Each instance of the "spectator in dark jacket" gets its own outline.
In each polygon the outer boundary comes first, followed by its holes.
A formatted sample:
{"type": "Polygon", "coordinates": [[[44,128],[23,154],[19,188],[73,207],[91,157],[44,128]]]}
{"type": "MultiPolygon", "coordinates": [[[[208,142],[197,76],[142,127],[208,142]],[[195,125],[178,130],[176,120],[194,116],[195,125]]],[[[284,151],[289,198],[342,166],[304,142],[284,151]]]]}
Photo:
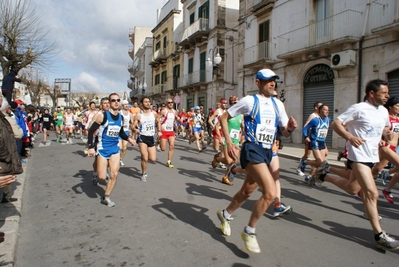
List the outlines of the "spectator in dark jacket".
{"type": "Polygon", "coordinates": [[[2,83],[2,88],[1,86],[3,96],[6,98],[8,103],[11,103],[12,95],[14,88],[14,83],[17,82],[21,82],[21,78],[20,80],[18,76],[13,70],[11,70],[8,75],[4,77],[2,83]]]}

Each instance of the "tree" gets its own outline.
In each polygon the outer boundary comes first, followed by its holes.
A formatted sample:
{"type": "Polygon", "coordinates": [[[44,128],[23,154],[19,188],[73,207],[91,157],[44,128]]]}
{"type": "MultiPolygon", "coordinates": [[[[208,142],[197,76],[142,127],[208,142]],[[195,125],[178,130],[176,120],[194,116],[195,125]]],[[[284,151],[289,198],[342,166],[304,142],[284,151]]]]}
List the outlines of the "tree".
{"type": "Polygon", "coordinates": [[[0,62],[4,78],[12,68],[17,74],[19,70],[30,65],[35,65],[37,68],[46,69],[51,65],[51,60],[58,52],[56,42],[49,42],[45,39],[50,31],[40,25],[40,17],[36,12],[35,8],[30,8],[30,0],[0,0],[0,62]]]}
{"type": "Polygon", "coordinates": [[[55,109],[58,104],[58,98],[62,96],[60,88],[58,85],[54,85],[53,87],[49,86],[46,85],[43,89],[43,93],[46,95],[49,95],[52,100],[53,104],[53,110],[55,110],[55,109]]]}
{"type": "Polygon", "coordinates": [[[23,73],[20,78],[21,78],[21,82],[26,85],[26,89],[31,97],[32,103],[32,104],[37,106],[41,106],[41,97],[45,92],[45,90],[48,86],[45,82],[40,79],[36,77],[30,77],[27,73],[23,73]]]}
{"type": "Polygon", "coordinates": [[[72,93],[70,94],[71,104],[72,106],[76,103],[79,107],[82,106],[84,107],[89,104],[89,102],[96,98],[96,94],[95,93],[91,93],[87,92],[85,93],[72,93]]]}

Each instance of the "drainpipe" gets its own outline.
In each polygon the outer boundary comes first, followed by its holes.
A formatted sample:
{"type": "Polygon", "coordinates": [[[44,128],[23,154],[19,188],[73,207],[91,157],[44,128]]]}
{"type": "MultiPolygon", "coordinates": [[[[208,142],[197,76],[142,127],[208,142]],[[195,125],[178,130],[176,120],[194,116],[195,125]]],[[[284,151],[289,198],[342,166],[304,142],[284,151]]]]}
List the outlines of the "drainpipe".
{"type": "Polygon", "coordinates": [[[370,0],[369,0],[366,6],[366,14],[364,23],[363,30],[361,38],[359,42],[359,55],[358,78],[358,102],[362,102],[364,100],[361,98],[362,90],[362,71],[363,51],[363,45],[365,37],[366,28],[369,14],[370,6],[370,0]]]}

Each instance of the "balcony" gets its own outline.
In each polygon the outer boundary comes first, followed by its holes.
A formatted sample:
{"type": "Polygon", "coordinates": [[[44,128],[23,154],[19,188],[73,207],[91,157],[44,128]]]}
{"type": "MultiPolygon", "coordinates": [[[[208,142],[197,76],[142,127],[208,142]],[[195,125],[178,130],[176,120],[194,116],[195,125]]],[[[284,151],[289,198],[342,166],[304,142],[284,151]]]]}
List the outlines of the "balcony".
{"type": "Polygon", "coordinates": [[[129,46],[128,53],[129,55],[133,60],[134,56],[134,47],[133,46],[129,46]]]}
{"type": "Polygon", "coordinates": [[[207,39],[210,31],[209,28],[209,20],[206,18],[200,18],[184,30],[182,38],[182,41],[178,44],[181,46],[186,46],[190,44],[190,42],[194,43],[203,41],[203,39],[207,39]]]}
{"type": "Polygon", "coordinates": [[[274,52],[275,48],[275,44],[268,42],[263,42],[251,47],[244,50],[244,67],[249,67],[247,66],[252,65],[264,63],[270,63],[275,61],[275,57],[274,52]]]}
{"type": "Polygon", "coordinates": [[[191,86],[198,85],[201,83],[205,83],[206,81],[206,70],[199,70],[192,73],[187,74],[180,78],[181,79],[180,83],[181,87],[186,87],[191,86]]]}
{"type": "Polygon", "coordinates": [[[133,82],[130,78],[128,81],[127,79],[127,86],[129,89],[133,89],[134,87],[133,86],[133,82]]]}
{"type": "Polygon", "coordinates": [[[281,35],[277,37],[277,57],[282,59],[295,57],[309,50],[329,48],[332,45],[336,45],[344,43],[351,43],[359,41],[362,34],[363,22],[362,12],[351,10],[346,10],[328,18],[308,25],[281,35]]]}
{"type": "Polygon", "coordinates": [[[398,0],[380,0],[378,1],[372,1],[370,8],[369,21],[370,29],[372,33],[379,33],[393,31],[399,31],[399,13],[397,12],[398,8],[395,8],[395,3],[398,0]]]}
{"type": "Polygon", "coordinates": [[[129,35],[128,35],[130,40],[133,45],[134,43],[134,28],[130,28],[129,31],[129,35]]]}
{"type": "Polygon", "coordinates": [[[153,57],[151,63],[150,61],[150,65],[153,67],[156,67],[160,65],[158,64],[163,64],[167,62],[166,48],[162,48],[157,50],[153,53],[153,57]]]}
{"type": "Polygon", "coordinates": [[[129,73],[132,73],[133,71],[133,64],[132,63],[128,63],[128,67],[127,68],[129,73]]]}
{"type": "Polygon", "coordinates": [[[242,17],[247,15],[253,12],[256,17],[258,14],[260,10],[262,12],[274,7],[274,2],[275,4],[276,0],[245,0],[240,3],[239,17],[241,18],[242,17]]]}
{"type": "Polygon", "coordinates": [[[138,63],[137,65],[133,67],[133,73],[132,71],[133,76],[137,77],[143,75],[145,71],[145,67],[143,63],[138,63]]]}

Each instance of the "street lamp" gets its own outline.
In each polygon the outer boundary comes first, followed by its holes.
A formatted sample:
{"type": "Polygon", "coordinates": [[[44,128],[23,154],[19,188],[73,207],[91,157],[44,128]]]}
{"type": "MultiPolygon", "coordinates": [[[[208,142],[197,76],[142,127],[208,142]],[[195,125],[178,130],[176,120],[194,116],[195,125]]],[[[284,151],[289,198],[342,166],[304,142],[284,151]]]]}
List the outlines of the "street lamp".
{"type": "Polygon", "coordinates": [[[209,57],[208,57],[206,61],[206,65],[209,69],[210,68],[213,66],[212,72],[212,85],[211,102],[211,106],[213,106],[214,86],[214,75],[213,71],[215,70],[217,71],[216,76],[218,76],[219,64],[221,63],[222,59],[219,53],[219,48],[220,47],[216,46],[213,48],[209,49],[208,54],[209,57]],[[211,57],[213,58],[213,62],[212,63],[211,57]],[[214,67],[213,64],[214,62],[215,66],[214,67]]]}

